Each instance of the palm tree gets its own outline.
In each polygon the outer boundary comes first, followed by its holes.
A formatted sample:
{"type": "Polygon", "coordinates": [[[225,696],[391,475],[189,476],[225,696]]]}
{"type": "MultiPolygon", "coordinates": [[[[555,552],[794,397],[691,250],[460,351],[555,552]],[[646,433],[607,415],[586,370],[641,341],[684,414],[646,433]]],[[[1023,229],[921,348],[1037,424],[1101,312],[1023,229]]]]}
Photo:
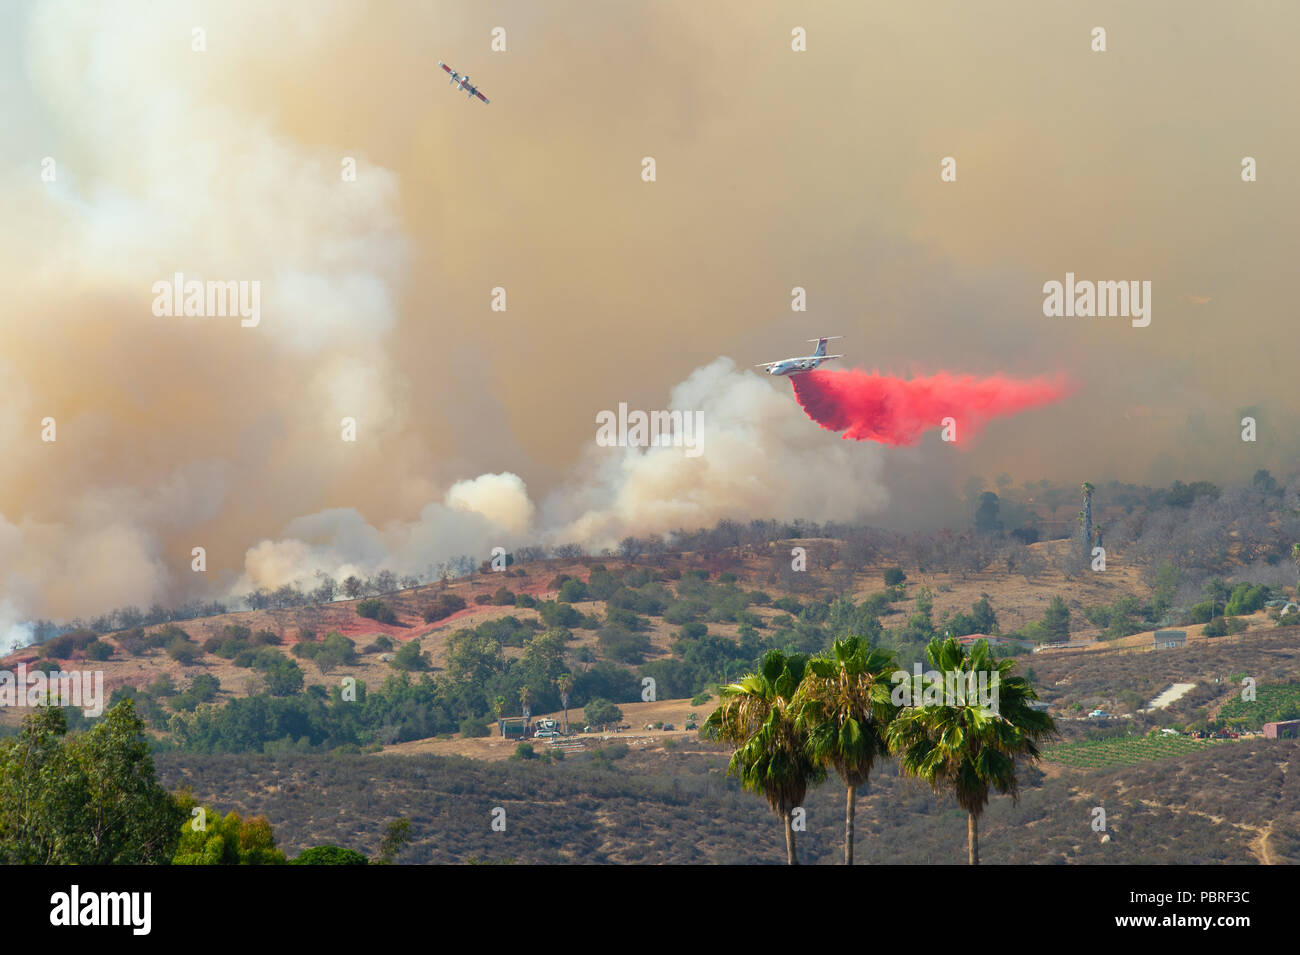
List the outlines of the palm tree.
{"type": "Polygon", "coordinates": [[[731,743],[736,747],[726,771],[739,779],[743,788],[764,796],[772,809],[784,821],[788,865],[798,865],[792,813],[803,801],[810,782],[819,782],[825,775],[824,769],[807,752],[807,734],[796,726],[790,704],[804,675],[807,658],[802,653],[787,656],[773,649],[762,658],[758,671],[720,689],[720,705],[711,713],[701,731],[707,736],[731,743]]]}
{"type": "Polygon", "coordinates": [[[954,640],[934,640],[927,646],[926,658],[942,674],[952,674],[958,678],[986,673],[991,688],[996,673],[996,705],[984,708],[978,698],[946,698],[939,704],[906,707],[888,729],[889,744],[906,772],[929,783],[934,791],[951,790],[959,805],[968,812],[968,848],[970,865],[979,864],[978,818],[987,805],[991,789],[1018,799],[1017,759],[1037,760],[1041,755],[1037,744],[1056,733],[1051,717],[1028,706],[1038,697],[1028,679],[1010,675],[1016,665],[1011,660],[993,661],[985,641],[975,642],[969,653],[954,640]]]}
{"type": "Polygon", "coordinates": [[[568,735],[567,712],[570,698],[570,694],[574,681],[572,675],[568,673],[563,673],[556,680],[556,685],[559,690],[564,713],[563,720],[563,732],[568,735]]]}
{"type": "Polygon", "coordinates": [[[835,641],[829,655],[810,660],[793,702],[797,728],[807,731],[809,755],[819,764],[834,766],[847,790],[845,823],[844,864],[853,865],[855,808],[858,789],[866,784],[877,759],[888,755],[887,729],[898,711],[891,701],[889,676],[896,668],[892,652],[872,647],[859,635],[835,641]]]}

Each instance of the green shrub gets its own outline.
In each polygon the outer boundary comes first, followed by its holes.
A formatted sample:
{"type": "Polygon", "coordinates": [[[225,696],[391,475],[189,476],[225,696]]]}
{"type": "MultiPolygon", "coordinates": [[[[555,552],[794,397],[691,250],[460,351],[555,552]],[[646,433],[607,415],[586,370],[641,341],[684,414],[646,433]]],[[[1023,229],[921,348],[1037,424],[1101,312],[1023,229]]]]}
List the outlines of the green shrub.
{"type": "Polygon", "coordinates": [[[422,613],[423,618],[428,624],[443,619],[466,608],[467,604],[463,597],[448,592],[444,592],[437,595],[430,605],[426,606],[422,613]]]}
{"type": "Polygon", "coordinates": [[[772,601],[771,606],[777,609],[783,610],[792,615],[797,615],[801,613],[803,608],[799,601],[792,597],[787,596],[772,601]]]}
{"type": "Polygon", "coordinates": [[[584,616],[569,604],[556,601],[545,601],[537,604],[536,608],[541,618],[548,628],[556,627],[565,628],[572,628],[577,626],[584,616]]]}
{"type": "Polygon", "coordinates": [[[431,664],[427,653],[423,653],[418,639],[405,643],[397,652],[390,664],[395,668],[410,671],[421,671],[428,670],[431,664]]]}
{"type": "Polygon", "coordinates": [[[292,865],[368,865],[369,861],[366,856],[353,850],[331,845],[309,848],[288,863],[292,865]]]}
{"type": "Polygon", "coordinates": [[[586,704],[584,711],[584,718],[587,724],[594,726],[616,724],[620,723],[623,719],[623,713],[619,707],[607,699],[597,698],[586,704]]]}
{"type": "Polygon", "coordinates": [[[1235,616],[1251,614],[1262,608],[1271,595],[1268,587],[1262,585],[1253,587],[1248,582],[1237,585],[1232,591],[1225,610],[1225,616],[1235,616]]]}
{"type": "Polygon", "coordinates": [[[377,598],[371,598],[359,602],[357,606],[357,612],[359,616],[375,620],[380,623],[387,624],[396,624],[396,616],[394,611],[377,598]]]}
{"type": "Polygon", "coordinates": [[[193,665],[202,654],[201,648],[189,642],[178,639],[169,644],[166,651],[169,657],[183,665],[193,665]]]}
{"type": "Polygon", "coordinates": [[[568,579],[560,588],[558,599],[563,602],[568,603],[578,602],[587,599],[588,593],[587,585],[581,581],[576,579],[568,579]]]}
{"type": "Polygon", "coordinates": [[[514,752],[509,759],[514,760],[529,760],[537,758],[537,754],[534,749],[531,743],[524,742],[520,742],[516,747],[514,752]]]}

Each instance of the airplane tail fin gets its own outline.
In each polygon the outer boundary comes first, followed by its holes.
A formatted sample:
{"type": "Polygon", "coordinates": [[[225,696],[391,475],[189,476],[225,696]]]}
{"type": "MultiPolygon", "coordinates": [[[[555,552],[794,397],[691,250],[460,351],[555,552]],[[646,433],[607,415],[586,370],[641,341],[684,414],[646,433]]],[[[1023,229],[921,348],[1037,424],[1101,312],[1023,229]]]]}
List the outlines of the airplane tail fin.
{"type": "Polygon", "coordinates": [[[841,338],[843,336],[830,336],[808,341],[817,343],[817,348],[814,354],[815,357],[822,357],[826,356],[827,345],[828,341],[841,338]]]}

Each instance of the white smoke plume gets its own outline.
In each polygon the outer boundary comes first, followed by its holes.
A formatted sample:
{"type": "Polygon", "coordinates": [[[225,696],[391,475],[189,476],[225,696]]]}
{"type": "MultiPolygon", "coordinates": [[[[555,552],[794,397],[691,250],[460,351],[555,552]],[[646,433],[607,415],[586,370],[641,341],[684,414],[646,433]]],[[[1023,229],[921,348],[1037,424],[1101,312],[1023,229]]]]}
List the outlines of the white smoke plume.
{"type": "Polygon", "coordinates": [[[318,569],[341,579],[350,574],[368,575],[383,567],[401,575],[427,573],[428,567],[464,554],[486,560],[493,546],[511,547],[529,543],[579,543],[593,551],[613,546],[626,535],[658,534],[710,525],[723,518],[852,519],[878,512],[887,502],[881,481],[882,449],[850,444],[812,427],[784,388],[748,371],[738,371],[731,359],[723,357],[699,369],[673,389],[664,410],[701,411],[703,454],[689,457],[681,447],[598,447],[592,420],[592,440],[572,478],[550,495],[537,517],[523,480],[513,473],[487,474],[453,484],[442,501],[427,505],[416,520],[374,527],[353,509],[336,509],[293,520],[277,540],[265,540],[249,549],[235,596],[257,587],[272,589],[286,583],[307,584],[318,569]]]}

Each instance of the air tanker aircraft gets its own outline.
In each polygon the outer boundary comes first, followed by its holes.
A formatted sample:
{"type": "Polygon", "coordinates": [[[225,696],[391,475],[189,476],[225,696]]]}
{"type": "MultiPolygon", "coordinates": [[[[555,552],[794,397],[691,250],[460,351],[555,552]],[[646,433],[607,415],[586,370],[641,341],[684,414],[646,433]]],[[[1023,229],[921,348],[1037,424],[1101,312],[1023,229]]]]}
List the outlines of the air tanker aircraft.
{"type": "Polygon", "coordinates": [[[789,358],[778,361],[758,364],[754,367],[766,368],[766,374],[773,376],[790,376],[817,369],[821,363],[833,359],[843,358],[843,355],[826,355],[826,347],[828,341],[841,338],[843,336],[831,336],[812,340],[817,343],[817,348],[814,354],[810,356],[789,358]]]}
{"type": "Polygon", "coordinates": [[[439,65],[450,77],[449,83],[457,85],[458,90],[467,92],[467,99],[477,97],[486,104],[490,101],[471,83],[468,74],[462,76],[439,59],[439,65]]]}

